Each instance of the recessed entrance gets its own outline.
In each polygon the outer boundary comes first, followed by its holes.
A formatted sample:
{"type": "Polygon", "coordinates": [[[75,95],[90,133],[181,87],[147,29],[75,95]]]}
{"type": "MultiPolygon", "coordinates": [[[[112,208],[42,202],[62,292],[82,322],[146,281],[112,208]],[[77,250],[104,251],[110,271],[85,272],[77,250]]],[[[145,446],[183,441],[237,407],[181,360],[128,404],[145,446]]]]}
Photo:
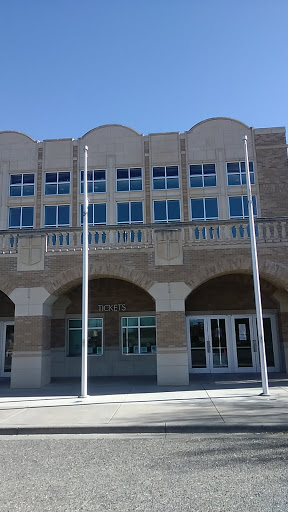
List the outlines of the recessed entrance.
{"type": "MultiPolygon", "coordinates": [[[[214,373],[259,372],[260,368],[259,349],[257,337],[257,332],[256,315],[250,315],[200,315],[187,317],[187,337],[190,373],[214,373]]],[[[278,345],[275,315],[263,315],[264,332],[267,366],[269,371],[279,371],[279,366],[278,345]]]]}

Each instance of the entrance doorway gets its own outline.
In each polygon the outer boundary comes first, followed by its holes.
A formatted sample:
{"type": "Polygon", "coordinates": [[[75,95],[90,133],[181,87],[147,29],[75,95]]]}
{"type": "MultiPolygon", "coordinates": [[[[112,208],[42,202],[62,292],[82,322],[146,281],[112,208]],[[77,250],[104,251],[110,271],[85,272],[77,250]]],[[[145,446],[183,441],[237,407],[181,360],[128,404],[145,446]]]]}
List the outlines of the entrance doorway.
{"type": "MultiPolygon", "coordinates": [[[[257,330],[256,315],[215,315],[211,316],[205,315],[191,316],[187,317],[187,335],[190,373],[223,373],[256,372],[260,372],[260,365],[259,350],[257,336],[257,330]]],[[[278,343],[277,339],[276,320],[274,315],[263,315],[264,332],[267,366],[269,371],[279,371],[278,343]]]]}
{"type": "Polygon", "coordinates": [[[9,377],[11,373],[12,360],[14,341],[14,322],[2,322],[0,325],[0,365],[1,363],[0,370],[0,377],[9,377]]]}

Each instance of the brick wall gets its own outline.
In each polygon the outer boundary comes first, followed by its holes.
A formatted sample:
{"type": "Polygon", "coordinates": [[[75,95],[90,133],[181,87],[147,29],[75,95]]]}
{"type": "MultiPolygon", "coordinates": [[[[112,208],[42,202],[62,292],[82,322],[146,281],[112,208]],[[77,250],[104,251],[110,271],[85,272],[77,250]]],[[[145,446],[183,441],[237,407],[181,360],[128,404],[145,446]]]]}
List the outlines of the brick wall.
{"type": "Polygon", "coordinates": [[[259,192],[261,208],[261,217],[280,217],[288,216],[288,204],[287,200],[288,188],[288,166],[285,133],[272,133],[268,134],[255,135],[255,145],[257,160],[257,175],[259,186],[259,192]]]}

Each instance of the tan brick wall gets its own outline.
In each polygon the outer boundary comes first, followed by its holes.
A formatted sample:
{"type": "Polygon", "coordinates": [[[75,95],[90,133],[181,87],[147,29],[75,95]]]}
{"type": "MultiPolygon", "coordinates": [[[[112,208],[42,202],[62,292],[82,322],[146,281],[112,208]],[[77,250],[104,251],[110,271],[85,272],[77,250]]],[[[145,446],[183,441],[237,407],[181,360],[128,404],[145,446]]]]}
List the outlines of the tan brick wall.
{"type": "Polygon", "coordinates": [[[285,133],[255,135],[255,145],[257,160],[257,180],[259,184],[259,189],[261,212],[261,217],[277,217],[288,216],[288,204],[287,200],[288,190],[288,166],[285,133]]]}
{"type": "Polygon", "coordinates": [[[33,316],[29,317],[15,317],[14,338],[14,351],[33,351],[48,350],[50,347],[50,337],[51,319],[43,316],[33,316]]]}
{"type": "Polygon", "coordinates": [[[186,331],[185,312],[180,312],[171,311],[169,312],[157,312],[156,316],[157,328],[157,347],[162,348],[186,347],[186,331]]]}
{"type": "Polygon", "coordinates": [[[64,347],[65,345],[65,319],[52,319],[51,322],[51,348],[57,348],[64,347]]]}

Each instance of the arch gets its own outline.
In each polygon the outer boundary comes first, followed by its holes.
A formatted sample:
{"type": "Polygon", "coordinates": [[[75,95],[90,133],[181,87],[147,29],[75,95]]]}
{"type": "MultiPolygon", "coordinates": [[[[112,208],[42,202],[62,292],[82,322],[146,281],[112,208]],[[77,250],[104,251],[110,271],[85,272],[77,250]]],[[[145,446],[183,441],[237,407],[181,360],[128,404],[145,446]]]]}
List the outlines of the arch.
{"type": "Polygon", "coordinates": [[[114,127],[115,128],[123,128],[131,132],[136,135],[140,136],[143,134],[141,134],[135,130],[127,126],[119,124],[104,124],[106,125],[101,125],[90,130],[84,134],[81,138],[82,139],[96,131],[114,127]]]}
{"type": "Polygon", "coordinates": [[[11,292],[15,289],[16,285],[15,287],[12,282],[11,277],[6,277],[0,276],[0,292],[2,292],[9,297],[11,292]]]}
{"type": "MultiPolygon", "coordinates": [[[[222,275],[236,273],[252,273],[252,267],[251,258],[249,257],[240,256],[232,260],[223,258],[219,261],[214,263],[213,265],[209,265],[201,268],[190,280],[186,280],[186,284],[191,287],[191,292],[209,280],[222,275]]],[[[260,261],[259,262],[259,272],[260,276],[273,284],[277,287],[287,290],[288,288],[288,268],[281,264],[276,264],[270,260],[260,261]]]]}
{"type": "Polygon", "coordinates": [[[203,124],[206,123],[213,121],[220,121],[222,120],[227,121],[231,121],[241,125],[242,126],[246,127],[244,128],[252,129],[248,125],[236,119],[228,117],[212,117],[214,118],[209,118],[198,123],[192,126],[187,132],[187,133],[191,133],[196,127],[198,127],[203,124]]]}
{"type": "Polygon", "coordinates": [[[13,134],[22,136],[26,138],[30,141],[34,142],[38,142],[37,141],[33,139],[33,138],[26,134],[22,132],[16,131],[12,131],[14,130],[10,131],[9,130],[7,131],[0,131],[0,137],[3,133],[3,135],[8,134],[13,134]]]}
{"type": "MultiPolygon", "coordinates": [[[[118,265],[94,262],[89,264],[89,279],[100,278],[115,278],[124,280],[136,285],[148,292],[150,296],[149,290],[154,283],[154,281],[150,280],[145,274],[122,265],[118,265]]],[[[82,265],[62,272],[55,278],[44,285],[51,295],[55,296],[55,300],[59,296],[63,294],[74,286],[81,282],[82,278],[82,265]]]]}

